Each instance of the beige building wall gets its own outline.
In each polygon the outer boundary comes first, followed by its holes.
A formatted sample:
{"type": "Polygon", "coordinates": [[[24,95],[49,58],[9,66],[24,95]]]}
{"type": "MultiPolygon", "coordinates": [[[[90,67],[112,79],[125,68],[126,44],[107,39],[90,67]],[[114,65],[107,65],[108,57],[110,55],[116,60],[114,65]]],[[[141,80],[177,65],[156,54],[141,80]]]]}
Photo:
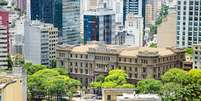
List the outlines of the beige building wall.
{"type": "Polygon", "coordinates": [[[88,0],[89,5],[88,3],[89,6],[89,9],[96,9],[98,5],[98,0],[88,0]]]}
{"type": "Polygon", "coordinates": [[[153,8],[151,4],[147,4],[146,7],[146,26],[150,26],[152,24],[153,18],[153,9],[152,11],[153,8]]]}
{"type": "Polygon", "coordinates": [[[176,47],[176,12],[174,13],[170,13],[163,21],[158,27],[157,32],[158,32],[157,35],[158,33],[157,39],[158,37],[158,46],[159,48],[172,47],[176,47]]]}
{"type": "Polygon", "coordinates": [[[134,93],[134,89],[124,89],[118,88],[120,89],[116,88],[113,88],[115,89],[103,89],[102,92],[103,97],[102,95],[103,98],[102,101],[117,101],[117,96],[122,96],[123,94],[124,93],[129,94],[133,94],[134,93]]]}
{"type": "Polygon", "coordinates": [[[21,83],[20,79],[16,80],[14,80],[5,84],[6,85],[2,88],[1,89],[1,93],[0,91],[1,95],[0,93],[1,97],[1,100],[4,101],[24,101],[23,91],[22,86],[22,81],[21,83]]]}

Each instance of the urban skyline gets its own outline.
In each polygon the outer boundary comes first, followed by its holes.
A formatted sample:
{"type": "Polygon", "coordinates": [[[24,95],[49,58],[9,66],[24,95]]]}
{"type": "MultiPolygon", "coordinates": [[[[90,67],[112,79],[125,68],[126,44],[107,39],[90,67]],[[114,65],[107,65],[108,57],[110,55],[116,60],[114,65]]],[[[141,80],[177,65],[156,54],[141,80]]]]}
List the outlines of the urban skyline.
{"type": "Polygon", "coordinates": [[[201,0],[0,0],[0,101],[90,101],[170,101],[200,101],[201,97],[201,30],[201,0]]]}

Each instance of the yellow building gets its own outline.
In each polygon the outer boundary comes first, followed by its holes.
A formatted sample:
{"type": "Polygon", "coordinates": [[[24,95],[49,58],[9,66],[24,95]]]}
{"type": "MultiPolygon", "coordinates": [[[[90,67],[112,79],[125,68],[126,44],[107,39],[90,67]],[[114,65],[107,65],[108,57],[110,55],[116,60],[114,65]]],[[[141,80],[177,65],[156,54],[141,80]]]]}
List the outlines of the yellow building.
{"type": "Polygon", "coordinates": [[[23,88],[22,79],[14,77],[15,76],[0,76],[0,101],[25,101],[25,97],[24,95],[23,88]]]}

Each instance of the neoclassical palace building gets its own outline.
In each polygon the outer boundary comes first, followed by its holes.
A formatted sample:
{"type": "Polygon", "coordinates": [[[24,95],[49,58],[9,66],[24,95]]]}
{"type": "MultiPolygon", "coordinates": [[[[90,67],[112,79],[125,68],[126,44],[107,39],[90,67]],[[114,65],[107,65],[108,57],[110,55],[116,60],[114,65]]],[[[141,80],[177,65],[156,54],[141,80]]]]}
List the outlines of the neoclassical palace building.
{"type": "Polygon", "coordinates": [[[130,46],[105,45],[103,44],[95,43],[91,43],[91,44],[75,46],[69,45],[62,45],[57,47],[57,66],[60,67],[65,67],[69,72],[71,77],[72,77],[81,81],[83,87],[88,87],[88,84],[93,81],[96,77],[98,75],[102,73],[102,74],[106,74],[111,70],[116,68],[120,69],[125,70],[128,75],[129,82],[135,83],[139,80],[147,78],[151,78],[160,79],[160,76],[168,70],[168,69],[177,67],[178,68],[182,68],[183,62],[185,59],[185,52],[183,49],[167,48],[153,48],[141,47],[141,48],[130,46]]]}

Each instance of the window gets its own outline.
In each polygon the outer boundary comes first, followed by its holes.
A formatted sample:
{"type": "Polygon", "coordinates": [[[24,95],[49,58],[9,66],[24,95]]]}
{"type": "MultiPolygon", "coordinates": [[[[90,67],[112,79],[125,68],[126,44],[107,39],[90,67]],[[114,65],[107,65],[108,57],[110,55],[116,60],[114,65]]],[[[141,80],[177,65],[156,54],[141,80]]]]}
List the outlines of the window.
{"type": "Polygon", "coordinates": [[[129,71],[132,71],[132,67],[129,67],[129,71]]]}
{"type": "Polygon", "coordinates": [[[143,72],[146,72],[146,68],[143,68],[143,72]]]}
{"type": "Polygon", "coordinates": [[[127,69],[125,65],[124,69],[126,72],[127,69]]]}
{"type": "Polygon", "coordinates": [[[111,100],[111,95],[107,95],[107,100],[111,100]]]}
{"type": "Polygon", "coordinates": [[[88,74],[88,69],[85,69],[85,74],[88,74]]]}
{"type": "Polygon", "coordinates": [[[132,78],[132,73],[129,73],[129,78],[132,78]]]}
{"type": "Polygon", "coordinates": [[[76,67],[75,69],[75,73],[79,72],[78,71],[76,67]]]}
{"type": "Polygon", "coordinates": [[[80,73],[82,74],[83,73],[83,69],[80,69],[80,73]]]}

